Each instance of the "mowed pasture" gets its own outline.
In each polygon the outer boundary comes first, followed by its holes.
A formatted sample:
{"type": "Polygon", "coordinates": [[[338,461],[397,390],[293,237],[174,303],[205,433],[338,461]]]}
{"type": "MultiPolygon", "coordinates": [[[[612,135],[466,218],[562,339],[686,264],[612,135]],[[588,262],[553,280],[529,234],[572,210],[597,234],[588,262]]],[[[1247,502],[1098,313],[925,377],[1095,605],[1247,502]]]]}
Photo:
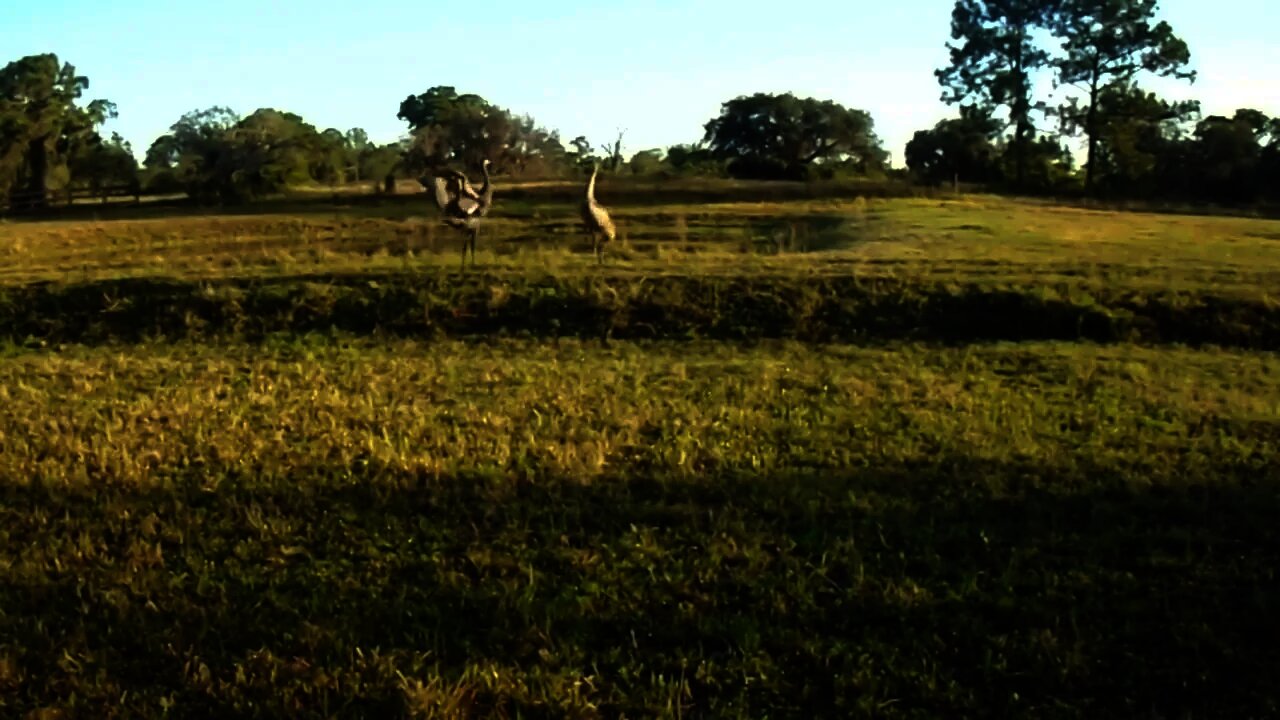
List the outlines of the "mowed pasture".
{"type": "Polygon", "coordinates": [[[460,270],[460,236],[440,225],[427,198],[311,198],[233,213],[197,215],[178,208],[106,208],[99,218],[0,223],[0,716],[25,718],[294,717],[1270,717],[1280,712],[1276,558],[1280,556],[1280,358],[1280,222],[1248,218],[1107,212],[982,196],[882,198],[763,185],[660,188],[602,182],[598,197],[616,216],[622,241],[598,268],[576,223],[573,186],[503,189],[478,245],[478,269],[460,270]]]}
{"type": "MultiPolygon", "coordinates": [[[[989,196],[870,199],[842,195],[775,201],[740,200],[732,191],[646,192],[647,187],[621,187],[613,204],[604,185],[598,193],[619,223],[622,241],[615,249],[614,274],[776,272],[1001,278],[1150,279],[1156,288],[1199,281],[1237,285],[1264,284],[1280,271],[1280,221],[1233,217],[1109,212],[1015,201],[989,196]]],[[[138,210],[136,219],[119,219],[108,209],[99,209],[105,218],[7,224],[0,235],[3,281],[111,279],[156,276],[195,279],[344,272],[449,270],[458,264],[459,234],[441,225],[431,201],[423,193],[386,199],[354,196],[343,202],[280,203],[279,211],[208,215],[138,210]]],[[[488,271],[521,274],[573,270],[591,261],[576,212],[576,186],[537,186],[510,191],[516,198],[502,197],[480,237],[488,271]]]]}

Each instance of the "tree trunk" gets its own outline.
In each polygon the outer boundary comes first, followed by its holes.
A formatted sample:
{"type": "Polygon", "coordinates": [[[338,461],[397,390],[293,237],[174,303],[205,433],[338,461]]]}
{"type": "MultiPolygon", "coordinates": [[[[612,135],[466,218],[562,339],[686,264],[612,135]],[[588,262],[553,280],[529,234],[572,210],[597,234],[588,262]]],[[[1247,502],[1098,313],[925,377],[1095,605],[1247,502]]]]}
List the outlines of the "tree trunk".
{"type": "MultiPolygon", "coordinates": [[[[1096,152],[1098,141],[1097,135],[1095,130],[1091,129],[1087,131],[1088,139],[1085,182],[1086,194],[1093,195],[1095,190],[1095,164],[1096,152]]],[[[1089,122],[1092,127],[1092,116],[1094,112],[1091,108],[1089,122]]]]}
{"type": "Polygon", "coordinates": [[[29,141],[27,152],[27,161],[29,174],[27,186],[27,190],[31,197],[32,207],[43,209],[48,207],[47,186],[48,157],[46,146],[46,137],[41,137],[29,141]]]}
{"type": "Polygon", "coordinates": [[[1011,118],[1015,124],[1014,152],[1015,162],[1015,183],[1019,190],[1025,190],[1027,170],[1026,136],[1029,112],[1027,95],[1028,91],[1024,69],[1024,45],[1023,28],[1019,27],[1016,39],[1018,44],[1014,61],[1014,71],[1016,80],[1015,95],[1011,108],[1011,118]]]}
{"type": "Polygon", "coordinates": [[[1023,119],[1019,119],[1016,126],[1014,151],[1015,157],[1015,177],[1016,185],[1019,190],[1025,190],[1027,182],[1028,169],[1029,165],[1027,154],[1027,122],[1023,119]]]}
{"type": "Polygon", "coordinates": [[[1095,161],[1098,142],[1097,111],[1097,106],[1099,91],[1098,85],[1100,72],[1097,59],[1095,56],[1093,76],[1091,79],[1089,105],[1086,117],[1085,130],[1088,138],[1085,184],[1086,194],[1092,196],[1095,189],[1095,161]]]}

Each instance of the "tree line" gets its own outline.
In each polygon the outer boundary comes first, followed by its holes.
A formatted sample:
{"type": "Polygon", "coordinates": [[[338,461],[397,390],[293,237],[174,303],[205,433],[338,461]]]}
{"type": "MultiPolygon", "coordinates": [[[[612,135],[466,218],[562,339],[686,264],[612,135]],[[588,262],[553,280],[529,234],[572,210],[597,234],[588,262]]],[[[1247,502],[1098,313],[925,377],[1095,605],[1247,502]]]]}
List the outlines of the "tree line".
{"type": "Polygon", "coordinates": [[[870,113],[828,100],[764,93],[728,99],[697,142],[622,156],[623,134],[601,146],[579,136],[568,142],[530,118],[449,86],[437,86],[401,101],[396,117],[406,123],[406,134],[394,143],[374,144],[363,129],[320,129],[293,113],[265,107],[245,116],[218,106],[185,114],[148,148],[140,165],[125,139],[100,135],[100,125],[117,114],[110,100],[85,100],[90,81],[52,53],[21,58],[0,69],[0,205],[18,196],[46,204],[51,191],[76,187],[88,192],[182,193],[201,202],[237,203],[305,184],[335,185],[359,182],[392,191],[395,178],[413,178],[447,165],[475,166],[488,157],[498,173],[516,177],[568,176],[600,161],[607,171],[651,175],[697,175],[800,180],[845,177],[898,177],[925,184],[965,182],[998,190],[1237,203],[1280,201],[1280,119],[1246,107],[1229,116],[1201,116],[1198,102],[1168,102],[1140,85],[1146,78],[1165,77],[1194,81],[1189,48],[1158,15],[1157,0],[957,0],[952,12],[949,64],[935,72],[945,102],[957,107],[957,116],[915,133],[905,150],[906,169],[891,169],[870,113]],[[1079,164],[1068,146],[1071,139],[1082,138],[1086,157],[1079,164]],[[1035,95],[1047,77],[1056,91],[1049,98],[1035,95]]]}
{"type": "Polygon", "coordinates": [[[1246,107],[1228,115],[1201,116],[1198,101],[1170,102],[1141,87],[1144,79],[1163,77],[1194,82],[1195,73],[1189,70],[1190,49],[1167,22],[1158,20],[1158,0],[957,0],[952,14],[949,64],[936,72],[947,103],[959,106],[959,116],[917,133],[906,147],[906,161],[914,177],[923,182],[940,183],[959,179],[1022,191],[1081,192],[1091,195],[1231,203],[1274,202],[1280,200],[1280,119],[1246,107]],[[1062,140],[1082,136],[1086,150],[1083,164],[1079,168],[1062,140]],[[1037,79],[1050,78],[1056,98],[1036,97],[1037,79]]]}

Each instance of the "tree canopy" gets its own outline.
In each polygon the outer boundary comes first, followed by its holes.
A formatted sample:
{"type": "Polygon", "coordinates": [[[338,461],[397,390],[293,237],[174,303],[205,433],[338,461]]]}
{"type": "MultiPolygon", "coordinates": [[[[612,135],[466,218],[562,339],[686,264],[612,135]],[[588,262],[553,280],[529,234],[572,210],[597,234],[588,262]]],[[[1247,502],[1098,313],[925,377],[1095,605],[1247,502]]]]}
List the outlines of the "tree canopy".
{"type": "Polygon", "coordinates": [[[72,156],[99,142],[97,127],[116,114],[115,105],[101,98],[81,105],[80,100],[89,87],[89,79],[76,73],[75,67],[69,63],[61,63],[53,53],[22,57],[0,69],[0,197],[6,197],[16,188],[21,188],[31,196],[33,205],[46,204],[50,171],[57,166],[65,166],[72,156]]]}
{"type": "Polygon", "coordinates": [[[728,172],[736,177],[765,179],[780,178],[798,179],[805,177],[812,163],[847,162],[864,171],[881,167],[887,156],[874,132],[872,117],[863,110],[847,108],[835,102],[797,97],[790,93],[776,94],[757,93],[753,95],[738,97],[723,104],[720,115],[706,123],[704,141],[714,156],[728,163],[728,172]]]}
{"type": "Polygon", "coordinates": [[[1280,200],[1280,118],[1271,118],[1254,109],[1239,109],[1231,116],[1210,116],[1199,122],[1194,133],[1194,145],[1189,155],[1197,177],[1212,199],[1229,202],[1233,201],[1280,200]]]}
{"type": "Polygon", "coordinates": [[[296,114],[268,108],[259,109],[243,119],[225,106],[187,113],[172,126],[169,133],[157,139],[148,150],[145,162],[154,191],[181,190],[201,201],[237,202],[277,193],[291,186],[309,183],[333,184],[361,178],[379,180],[399,161],[400,149],[374,146],[367,142],[367,134],[359,128],[343,132],[332,128],[320,131],[296,114]]]}
{"type": "Polygon", "coordinates": [[[993,141],[1000,129],[999,123],[977,106],[964,106],[959,118],[940,121],[933,129],[917,131],[906,147],[905,158],[909,170],[922,181],[933,184],[956,180],[971,182],[989,182],[997,178],[998,149],[993,141]]]}
{"type": "Polygon", "coordinates": [[[1090,138],[1090,157],[1086,168],[1087,188],[1092,191],[1099,186],[1111,193],[1152,194],[1157,188],[1153,185],[1158,175],[1183,174],[1176,166],[1182,162],[1176,159],[1176,145],[1183,135],[1184,126],[1193,120],[1198,111],[1198,104],[1193,102],[1169,103],[1131,83],[1116,82],[1100,88],[1092,104],[1096,105],[1090,138]]]}
{"type": "Polygon", "coordinates": [[[110,187],[134,186],[137,191],[139,166],[130,143],[126,141],[116,132],[110,138],[105,140],[95,134],[91,141],[82,145],[67,159],[70,176],[83,179],[90,190],[96,193],[103,192],[110,187]]]}
{"type": "Polygon", "coordinates": [[[414,172],[455,163],[475,168],[488,158],[499,171],[521,174],[546,170],[561,164],[566,153],[557,133],[540,128],[528,116],[516,116],[475,94],[460,94],[452,86],[434,86],[422,94],[407,97],[401,104],[397,117],[409,124],[411,142],[406,157],[407,164],[414,172]]]}

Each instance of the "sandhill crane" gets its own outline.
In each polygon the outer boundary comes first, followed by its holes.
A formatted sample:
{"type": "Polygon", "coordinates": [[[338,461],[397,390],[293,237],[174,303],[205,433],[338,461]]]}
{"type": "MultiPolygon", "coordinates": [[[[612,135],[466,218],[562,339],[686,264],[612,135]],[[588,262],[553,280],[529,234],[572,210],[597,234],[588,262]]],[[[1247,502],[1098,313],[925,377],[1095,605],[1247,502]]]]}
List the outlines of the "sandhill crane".
{"type": "Polygon", "coordinates": [[[596,201],[594,193],[597,176],[601,165],[596,162],[591,176],[586,188],[585,198],[581,206],[582,219],[591,238],[593,247],[598,263],[603,263],[603,244],[613,241],[616,236],[616,231],[607,211],[596,201]]]}
{"type": "Polygon", "coordinates": [[[421,178],[418,182],[432,189],[436,203],[443,214],[445,224],[468,232],[463,244],[462,263],[465,268],[468,247],[470,248],[473,267],[475,263],[475,248],[481,222],[492,206],[493,192],[489,171],[490,161],[486,158],[482,164],[484,183],[478,193],[470,184],[465,174],[451,169],[438,172],[429,178],[421,178]]]}

